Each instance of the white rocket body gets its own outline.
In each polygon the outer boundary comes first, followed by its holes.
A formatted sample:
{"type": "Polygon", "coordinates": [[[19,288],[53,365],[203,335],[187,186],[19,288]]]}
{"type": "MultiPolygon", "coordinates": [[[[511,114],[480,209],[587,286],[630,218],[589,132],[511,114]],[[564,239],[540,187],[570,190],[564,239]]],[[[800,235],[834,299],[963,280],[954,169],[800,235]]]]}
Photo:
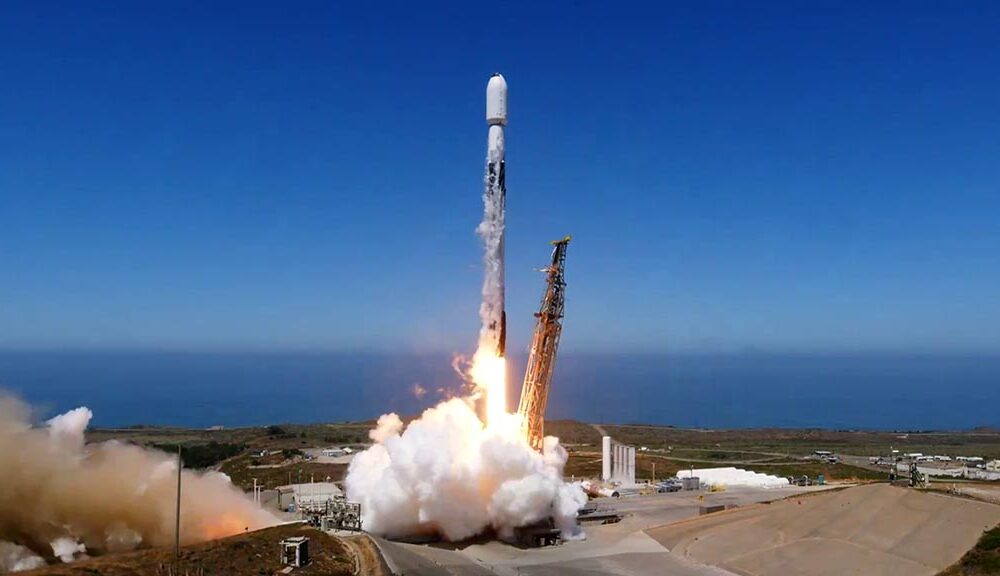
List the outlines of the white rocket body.
{"type": "Polygon", "coordinates": [[[487,86],[487,100],[486,117],[489,125],[496,125],[505,126],[507,123],[507,85],[503,76],[499,74],[494,74],[490,79],[487,86]]]}
{"type": "Polygon", "coordinates": [[[484,224],[490,224],[480,229],[486,245],[486,279],[484,285],[483,336],[496,351],[497,357],[505,356],[506,328],[504,282],[504,238],[505,216],[505,153],[504,128],[507,123],[507,85],[502,75],[494,74],[488,82],[486,93],[486,117],[489,128],[484,204],[484,224]]]}

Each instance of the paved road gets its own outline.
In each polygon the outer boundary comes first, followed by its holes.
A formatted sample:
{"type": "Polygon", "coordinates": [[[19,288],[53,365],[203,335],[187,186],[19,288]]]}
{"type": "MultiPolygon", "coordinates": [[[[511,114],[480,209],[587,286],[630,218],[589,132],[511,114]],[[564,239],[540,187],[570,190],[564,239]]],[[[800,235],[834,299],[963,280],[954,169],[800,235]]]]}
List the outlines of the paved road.
{"type": "Polygon", "coordinates": [[[885,473],[887,479],[889,470],[887,467],[880,467],[871,463],[868,456],[858,456],[839,454],[835,455],[844,463],[857,467],[874,471],[885,473]]]}

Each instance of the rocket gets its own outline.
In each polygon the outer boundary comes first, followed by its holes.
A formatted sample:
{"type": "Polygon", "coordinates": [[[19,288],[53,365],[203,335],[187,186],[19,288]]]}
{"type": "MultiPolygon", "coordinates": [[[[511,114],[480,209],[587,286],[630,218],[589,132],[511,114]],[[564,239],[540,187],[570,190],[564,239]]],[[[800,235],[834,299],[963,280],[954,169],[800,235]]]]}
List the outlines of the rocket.
{"type": "Polygon", "coordinates": [[[483,320],[488,339],[494,344],[497,356],[504,357],[506,344],[506,325],[504,283],[504,238],[505,216],[505,153],[504,132],[507,121],[507,83],[502,75],[495,73],[488,81],[486,92],[486,116],[488,127],[488,147],[484,197],[485,213],[484,224],[488,224],[489,230],[485,231],[487,265],[493,270],[487,270],[487,282],[490,286],[491,298],[483,320]]]}

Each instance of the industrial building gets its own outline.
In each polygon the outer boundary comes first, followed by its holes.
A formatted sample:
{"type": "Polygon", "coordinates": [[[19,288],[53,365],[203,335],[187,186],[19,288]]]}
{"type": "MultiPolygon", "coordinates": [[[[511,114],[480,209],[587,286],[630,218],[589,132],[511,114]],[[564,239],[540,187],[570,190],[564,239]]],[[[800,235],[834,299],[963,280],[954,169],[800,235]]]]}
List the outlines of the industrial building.
{"type": "Polygon", "coordinates": [[[683,480],[690,478],[698,478],[701,484],[712,487],[721,487],[740,486],[760,488],[774,488],[787,487],[789,483],[788,479],[781,477],[749,471],[733,467],[722,467],[718,468],[712,468],[685,470],[678,471],[677,477],[683,480]]]}
{"type": "Polygon", "coordinates": [[[281,486],[277,488],[279,509],[285,511],[298,511],[302,508],[317,505],[324,505],[329,500],[343,496],[342,490],[332,482],[316,482],[281,486]]]}
{"type": "Polygon", "coordinates": [[[636,482],[635,461],[636,451],[635,447],[616,442],[609,436],[603,436],[602,441],[602,480],[624,486],[633,486],[636,482]]]}

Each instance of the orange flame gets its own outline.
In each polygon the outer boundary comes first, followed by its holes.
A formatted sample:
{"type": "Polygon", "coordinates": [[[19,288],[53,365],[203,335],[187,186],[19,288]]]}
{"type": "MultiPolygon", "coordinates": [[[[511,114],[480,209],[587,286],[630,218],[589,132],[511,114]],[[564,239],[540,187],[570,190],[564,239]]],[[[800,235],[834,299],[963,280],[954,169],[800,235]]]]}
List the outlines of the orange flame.
{"type": "Polygon", "coordinates": [[[231,514],[226,514],[219,517],[215,518],[209,523],[204,524],[200,527],[201,535],[201,540],[213,540],[242,533],[255,524],[252,520],[231,514]]]}
{"type": "Polygon", "coordinates": [[[494,425],[500,422],[507,413],[506,396],[506,363],[505,358],[496,356],[493,352],[481,347],[474,356],[470,374],[473,380],[486,397],[486,426],[494,425]]]}

